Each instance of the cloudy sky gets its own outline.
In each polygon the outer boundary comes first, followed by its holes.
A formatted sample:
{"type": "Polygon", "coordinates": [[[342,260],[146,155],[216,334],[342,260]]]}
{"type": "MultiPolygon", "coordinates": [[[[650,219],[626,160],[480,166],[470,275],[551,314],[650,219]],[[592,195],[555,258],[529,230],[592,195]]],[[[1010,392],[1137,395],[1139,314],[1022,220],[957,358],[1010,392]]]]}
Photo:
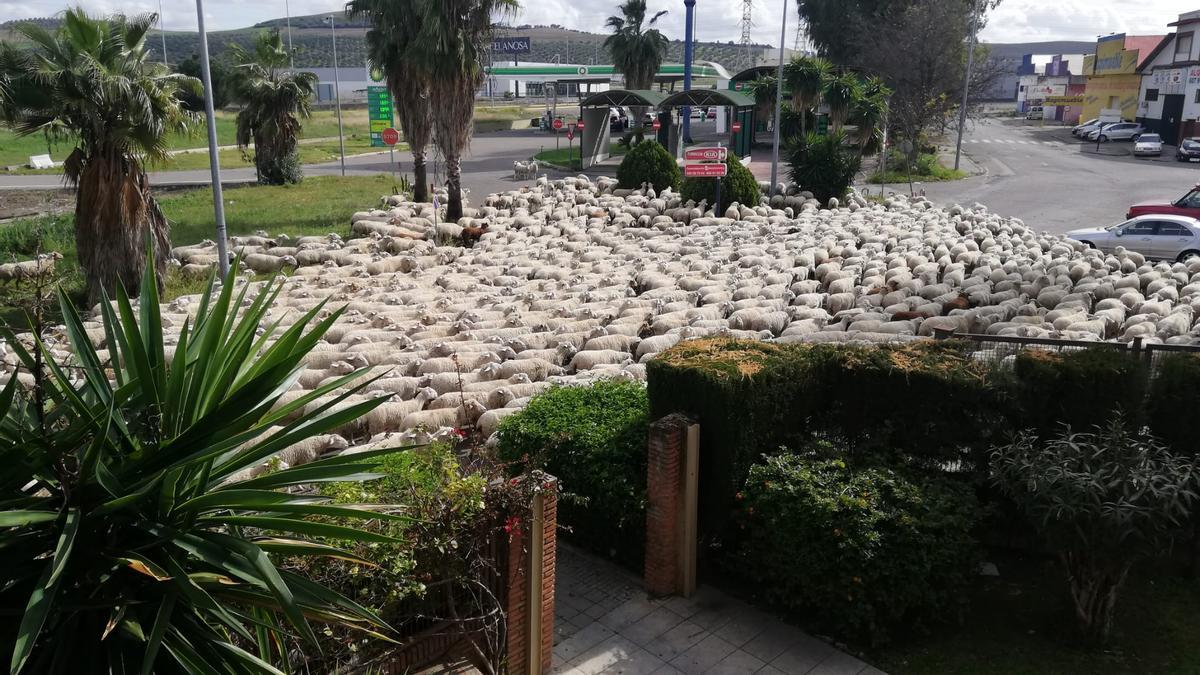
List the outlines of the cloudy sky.
{"type": "MultiPolygon", "coordinates": [[[[990,17],[982,39],[993,42],[1024,42],[1050,40],[1094,40],[1097,35],[1120,31],[1132,34],[1155,34],[1167,32],[1166,24],[1180,13],[1200,8],[1200,0],[1145,0],[1136,3],[1123,0],[1005,0],[990,17]]],[[[583,30],[600,31],[605,17],[612,13],[618,0],[525,0],[515,23],[557,24],[583,30]]],[[[206,24],[211,30],[243,27],[267,19],[285,15],[285,0],[205,0],[206,24]]],[[[699,38],[718,41],[740,40],[741,0],[697,0],[699,38]]],[[[783,0],[754,0],[754,39],[761,43],[778,44],[783,0]]],[[[69,4],[63,0],[0,0],[0,21],[50,15],[69,4]]],[[[165,25],[169,30],[195,30],[195,0],[162,0],[165,25]]],[[[80,4],[92,12],[126,11],[157,11],[158,0],[75,0],[71,4],[80,4]]],[[[671,37],[683,37],[683,3],[679,0],[650,0],[651,8],[671,10],[660,22],[661,29],[671,37]]],[[[334,0],[290,0],[290,11],[295,15],[341,10],[345,3],[334,0]]],[[[788,47],[793,43],[795,14],[789,11],[788,47]]]]}

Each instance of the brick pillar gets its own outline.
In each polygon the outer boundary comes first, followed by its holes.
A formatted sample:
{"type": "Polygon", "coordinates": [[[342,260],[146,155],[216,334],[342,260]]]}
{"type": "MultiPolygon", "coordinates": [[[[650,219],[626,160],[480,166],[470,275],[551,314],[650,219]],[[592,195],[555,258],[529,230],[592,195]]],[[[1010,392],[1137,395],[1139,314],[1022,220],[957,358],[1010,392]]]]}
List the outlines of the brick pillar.
{"type": "Polygon", "coordinates": [[[510,534],[507,548],[506,619],[506,672],[510,675],[539,675],[550,672],[551,664],[555,607],[556,543],[557,525],[556,508],[557,483],[552,477],[545,483],[546,488],[536,495],[528,510],[519,513],[520,523],[510,534]]]}
{"type": "MultiPolygon", "coordinates": [[[[691,509],[691,520],[689,524],[686,494],[688,490],[688,449],[689,428],[696,432],[687,416],[672,414],[656,421],[650,425],[648,447],[646,553],[644,574],[646,590],[652,595],[689,594],[694,587],[694,559],[695,555],[694,504],[691,509]]],[[[695,466],[691,467],[693,491],[695,466]]]]}

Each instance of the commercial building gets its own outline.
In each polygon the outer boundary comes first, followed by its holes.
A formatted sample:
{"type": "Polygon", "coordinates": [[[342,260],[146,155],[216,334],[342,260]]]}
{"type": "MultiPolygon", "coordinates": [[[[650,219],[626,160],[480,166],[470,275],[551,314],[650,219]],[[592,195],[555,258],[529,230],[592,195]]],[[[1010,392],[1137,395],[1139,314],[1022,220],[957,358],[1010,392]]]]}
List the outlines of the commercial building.
{"type": "Polygon", "coordinates": [[[1200,48],[1195,31],[1200,25],[1200,10],[1179,15],[1178,20],[1169,24],[1176,31],[1167,36],[1140,67],[1141,85],[1136,119],[1150,129],[1159,133],[1167,144],[1174,145],[1182,138],[1200,134],[1200,125],[1196,122],[1200,115],[1200,48]]]}
{"type": "Polygon", "coordinates": [[[1079,119],[1080,105],[1046,105],[1049,99],[1082,93],[1085,81],[1081,74],[1086,54],[1046,55],[1029,54],[1025,56],[1019,73],[1016,109],[1019,114],[1027,113],[1032,106],[1043,106],[1045,119],[1068,122],[1079,119]]]}
{"type": "Polygon", "coordinates": [[[1128,36],[1124,34],[1115,34],[1098,39],[1094,54],[1084,58],[1083,71],[1087,78],[1081,116],[1087,120],[1105,114],[1119,115],[1122,120],[1134,120],[1138,113],[1139,96],[1141,88],[1141,75],[1138,71],[1165,38],[1165,35],[1137,36],[1128,36]]]}

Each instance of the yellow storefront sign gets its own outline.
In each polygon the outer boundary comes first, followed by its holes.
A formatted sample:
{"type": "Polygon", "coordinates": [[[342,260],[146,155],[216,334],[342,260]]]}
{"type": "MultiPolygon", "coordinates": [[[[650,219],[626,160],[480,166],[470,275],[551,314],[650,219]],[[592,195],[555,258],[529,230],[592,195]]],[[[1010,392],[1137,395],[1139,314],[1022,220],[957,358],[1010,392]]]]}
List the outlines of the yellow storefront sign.
{"type": "Polygon", "coordinates": [[[1064,96],[1048,96],[1043,99],[1043,106],[1056,106],[1079,105],[1083,103],[1086,98],[1082,95],[1066,95],[1064,96]]]}

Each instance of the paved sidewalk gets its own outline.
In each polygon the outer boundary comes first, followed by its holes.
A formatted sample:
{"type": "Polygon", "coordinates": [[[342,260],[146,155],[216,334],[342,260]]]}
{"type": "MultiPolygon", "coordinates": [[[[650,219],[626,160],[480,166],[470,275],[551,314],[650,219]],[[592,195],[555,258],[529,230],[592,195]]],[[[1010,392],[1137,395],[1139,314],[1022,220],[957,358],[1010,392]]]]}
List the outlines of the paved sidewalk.
{"type": "Polygon", "coordinates": [[[691,598],[649,599],[642,589],[641,579],[606,561],[591,556],[560,542],[558,550],[554,660],[553,673],[564,675],[592,675],[602,673],[645,675],[757,674],[766,675],[885,675],[879,670],[751,606],[712,589],[702,588],[691,598]]]}

